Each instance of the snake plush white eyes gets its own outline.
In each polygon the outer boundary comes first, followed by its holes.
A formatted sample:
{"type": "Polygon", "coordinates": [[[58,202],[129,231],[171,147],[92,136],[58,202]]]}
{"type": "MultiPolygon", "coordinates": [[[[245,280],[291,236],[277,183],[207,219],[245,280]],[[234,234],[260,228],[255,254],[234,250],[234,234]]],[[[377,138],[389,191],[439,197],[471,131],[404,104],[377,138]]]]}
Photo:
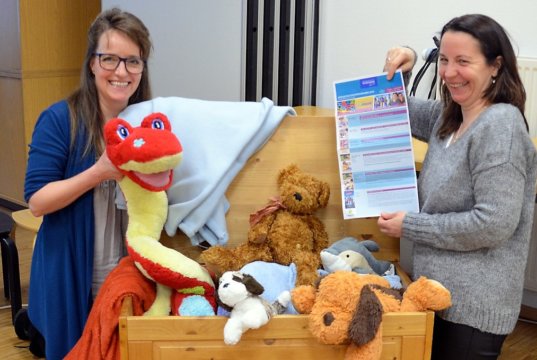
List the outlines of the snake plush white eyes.
{"type": "Polygon", "coordinates": [[[160,119],[159,120],[158,118],[153,120],[151,126],[153,129],[164,130],[165,128],[164,122],[160,119]]]}
{"type": "Polygon", "coordinates": [[[141,124],[141,127],[146,128],[148,128],[156,130],[166,130],[171,131],[171,126],[170,122],[168,118],[165,114],[161,113],[152,113],[144,118],[141,124]]]}
{"type": "Polygon", "coordinates": [[[129,135],[129,131],[126,126],[120,125],[119,125],[117,129],[117,133],[119,137],[123,140],[125,140],[129,135]]]}

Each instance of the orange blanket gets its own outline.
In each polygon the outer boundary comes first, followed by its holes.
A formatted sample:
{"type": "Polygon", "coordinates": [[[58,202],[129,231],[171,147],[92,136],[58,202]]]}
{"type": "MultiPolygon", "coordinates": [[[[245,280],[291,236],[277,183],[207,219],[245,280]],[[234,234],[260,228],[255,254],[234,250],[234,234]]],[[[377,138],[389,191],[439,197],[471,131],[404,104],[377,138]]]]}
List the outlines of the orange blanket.
{"type": "Polygon", "coordinates": [[[65,359],[86,359],[90,360],[97,359],[120,359],[119,334],[119,317],[123,299],[127,296],[132,297],[134,315],[142,315],[150,306],[153,302],[155,297],[155,284],[143,276],[135,266],[132,260],[129,256],[122,259],[118,265],[108,276],[105,280],[96,298],[81,337],[65,359]]]}

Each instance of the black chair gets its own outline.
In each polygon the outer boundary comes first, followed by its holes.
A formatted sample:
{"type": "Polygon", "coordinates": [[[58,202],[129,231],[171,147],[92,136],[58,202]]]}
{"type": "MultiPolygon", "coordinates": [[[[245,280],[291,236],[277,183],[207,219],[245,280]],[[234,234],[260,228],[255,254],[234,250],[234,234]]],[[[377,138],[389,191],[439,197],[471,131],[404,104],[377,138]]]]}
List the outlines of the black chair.
{"type": "Polygon", "coordinates": [[[10,235],[14,222],[10,216],[0,211],[0,233],[1,249],[4,291],[5,298],[10,300],[11,304],[12,322],[14,325],[17,312],[22,308],[21,291],[18,253],[16,245],[10,235]]]}

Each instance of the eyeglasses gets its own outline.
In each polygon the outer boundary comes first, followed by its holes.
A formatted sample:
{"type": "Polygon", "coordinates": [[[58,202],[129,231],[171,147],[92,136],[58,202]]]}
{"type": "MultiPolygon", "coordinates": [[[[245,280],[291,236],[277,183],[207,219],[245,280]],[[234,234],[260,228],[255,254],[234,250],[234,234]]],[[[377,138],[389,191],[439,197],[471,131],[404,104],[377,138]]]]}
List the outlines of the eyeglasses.
{"type": "Polygon", "coordinates": [[[96,53],[93,54],[99,58],[99,64],[102,69],[110,71],[115,71],[118,67],[121,62],[124,62],[127,72],[134,74],[139,74],[143,72],[145,65],[145,61],[138,57],[132,56],[134,57],[123,58],[114,54],[96,53]]]}

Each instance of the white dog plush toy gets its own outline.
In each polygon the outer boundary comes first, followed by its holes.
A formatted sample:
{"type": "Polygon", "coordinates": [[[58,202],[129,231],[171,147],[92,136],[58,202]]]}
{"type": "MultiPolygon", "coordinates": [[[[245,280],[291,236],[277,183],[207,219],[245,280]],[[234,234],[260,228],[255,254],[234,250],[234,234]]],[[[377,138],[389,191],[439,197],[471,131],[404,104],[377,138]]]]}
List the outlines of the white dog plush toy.
{"type": "Polygon", "coordinates": [[[291,297],[289,291],[283,291],[274,303],[270,304],[260,296],[264,290],[263,286],[256,281],[251,275],[236,271],[228,271],[223,274],[219,280],[217,292],[217,301],[221,307],[230,312],[230,316],[224,328],[224,342],[229,345],[234,345],[238,343],[242,335],[246,330],[259,328],[267,323],[273,315],[279,314],[284,312],[290,301],[291,297]]]}

